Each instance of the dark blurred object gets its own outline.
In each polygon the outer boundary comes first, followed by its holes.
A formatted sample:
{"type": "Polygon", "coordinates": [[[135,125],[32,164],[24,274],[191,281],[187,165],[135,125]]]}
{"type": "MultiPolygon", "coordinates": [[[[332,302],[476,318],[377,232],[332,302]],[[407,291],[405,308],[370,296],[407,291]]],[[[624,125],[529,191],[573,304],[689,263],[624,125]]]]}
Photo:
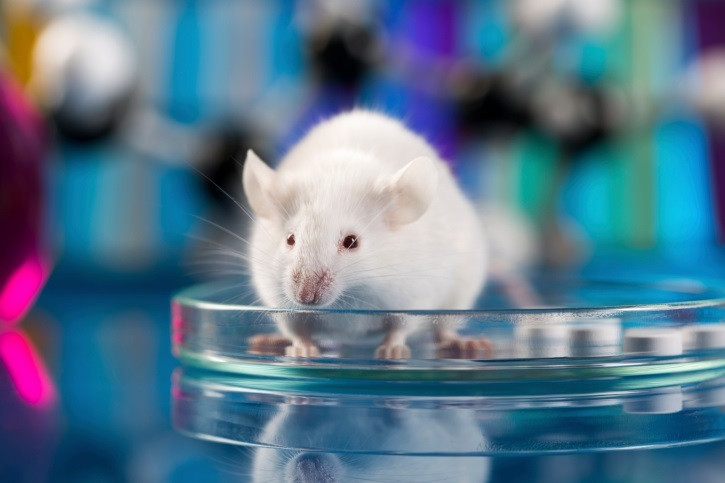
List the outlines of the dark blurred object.
{"type": "Polygon", "coordinates": [[[480,68],[461,65],[450,77],[450,90],[457,112],[458,123],[465,134],[471,136],[481,136],[489,140],[508,139],[522,131],[536,131],[542,133],[556,143],[559,153],[552,165],[551,184],[545,188],[539,207],[541,251],[541,262],[551,269],[579,264],[589,254],[589,244],[571,219],[565,223],[559,216],[560,197],[570,173],[570,164],[585,159],[581,154],[614,136],[622,121],[622,107],[616,98],[602,87],[588,85],[553,77],[545,70],[534,75],[530,72],[507,69],[489,73],[480,68]]]}
{"type": "Polygon", "coordinates": [[[321,26],[310,34],[309,41],[309,50],[314,69],[318,72],[323,82],[328,83],[340,84],[352,87],[357,85],[371,69],[375,62],[376,40],[374,30],[366,25],[347,24],[342,22],[327,26],[321,26]]]}
{"type": "Polygon", "coordinates": [[[489,137],[512,134],[525,129],[533,129],[543,132],[559,144],[567,157],[575,156],[614,134],[620,109],[612,96],[602,88],[553,78],[526,79],[514,72],[503,70],[489,73],[479,69],[463,67],[454,71],[449,83],[460,126],[468,134],[489,137]]]}
{"type": "Polygon", "coordinates": [[[33,53],[33,70],[31,85],[42,106],[50,115],[61,135],[70,139],[86,142],[101,139],[114,132],[130,106],[137,82],[136,56],[129,40],[115,24],[100,17],[84,13],[62,16],[54,20],[41,32],[33,53]]]}
{"type": "Polygon", "coordinates": [[[375,21],[376,17],[372,2],[343,2],[336,0],[316,0],[308,3],[302,2],[299,8],[298,16],[307,42],[307,51],[312,67],[324,84],[332,84],[355,88],[380,59],[381,43],[375,21]]]}
{"type": "Polygon", "coordinates": [[[613,135],[616,127],[616,114],[618,110],[614,100],[602,88],[575,83],[553,82],[542,82],[540,88],[534,93],[532,105],[533,116],[539,129],[556,140],[560,144],[565,157],[569,160],[613,135]]]}
{"type": "Polygon", "coordinates": [[[37,295],[47,275],[47,255],[45,251],[43,200],[43,163],[47,149],[45,131],[41,120],[22,94],[20,88],[0,73],[0,225],[3,235],[0,239],[0,322],[16,322],[22,317],[37,295]]]}
{"type": "Polygon", "coordinates": [[[451,90],[461,127],[466,132],[471,134],[487,136],[512,133],[530,126],[531,120],[527,99],[520,94],[515,88],[511,79],[503,72],[493,73],[487,73],[470,69],[463,69],[454,73],[451,79],[451,90]]]}
{"type": "Polygon", "coordinates": [[[241,186],[241,174],[246,150],[250,148],[259,153],[264,153],[265,149],[257,143],[258,136],[254,136],[249,130],[239,123],[230,122],[221,124],[218,128],[207,134],[203,149],[196,163],[204,178],[204,184],[206,193],[216,206],[228,211],[238,209],[231,197],[236,197],[241,186]]]}

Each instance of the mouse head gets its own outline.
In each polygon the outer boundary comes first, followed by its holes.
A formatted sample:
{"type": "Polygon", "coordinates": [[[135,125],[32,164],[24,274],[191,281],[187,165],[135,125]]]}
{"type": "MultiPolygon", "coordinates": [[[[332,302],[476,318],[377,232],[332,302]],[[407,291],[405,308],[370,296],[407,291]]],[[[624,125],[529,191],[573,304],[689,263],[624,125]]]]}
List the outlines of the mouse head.
{"type": "Polygon", "coordinates": [[[260,224],[257,236],[266,241],[263,249],[251,257],[253,280],[266,302],[325,307],[339,301],[339,306],[355,306],[352,297],[345,297],[346,290],[365,288],[365,281],[374,279],[358,275],[379,269],[385,258],[385,247],[395,243],[395,237],[403,227],[417,221],[428,209],[435,195],[438,179],[436,165],[427,157],[416,157],[395,173],[387,174],[367,155],[356,152],[338,151],[320,155],[307,171],[302,168],[277,172],[271,169],[250,150],[243,169],[243,184],[246,197],[260,224]]]}

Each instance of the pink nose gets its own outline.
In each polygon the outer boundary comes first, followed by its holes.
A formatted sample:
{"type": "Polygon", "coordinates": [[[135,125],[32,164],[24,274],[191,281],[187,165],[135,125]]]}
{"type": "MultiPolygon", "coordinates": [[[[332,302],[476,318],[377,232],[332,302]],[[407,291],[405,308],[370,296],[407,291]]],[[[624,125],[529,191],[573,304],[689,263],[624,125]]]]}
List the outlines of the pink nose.
{"type": "Polygon", "coordinates": [[[295,289],[295,297],[299,303],[310,305],[315,305],[319,304],[325,291],[329,286],[332,280],[328,270],[325,270],[304,276],[298,271],[293,274],[293,278],[295,289]]]}
{"type": "Polygon", "coordinates": [[[309,304],[318,304],[320,297],[319,289],[315,287],[314,283],[303,283],[299,288],[297,292],[297,299],[300,303],[309,304]]]}

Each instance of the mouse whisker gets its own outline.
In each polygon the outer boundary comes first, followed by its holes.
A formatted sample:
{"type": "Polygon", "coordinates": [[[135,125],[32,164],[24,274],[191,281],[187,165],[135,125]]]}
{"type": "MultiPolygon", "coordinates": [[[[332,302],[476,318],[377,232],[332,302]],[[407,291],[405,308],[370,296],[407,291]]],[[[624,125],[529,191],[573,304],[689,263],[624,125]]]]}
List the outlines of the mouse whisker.
{"type": "Polygon", "coordinates": [[[366,229],[375,221],[394,203],[395,199],[393,198],[385,203],[383,207],[369,220],[367,224],[363,226],[364,227],[360,229],[360,235],[364,234],[366,229]]]}
{"type": "MultiPolygon", "coordinates": [[[[251,260],[255,260],[255,258],[249,254],[236,250],[228,245],[211,240],[205,239],[201,237],[196,237],[190,235],[190,237],[215,248],[204,247],[201,254],[197,258],[210,255],[231,255],[244,261],[247,262],[251,260]]],[[[278,261],[275,257],[274,262],[278,261]]]]}
{"type": "MultiPolygon", "coordinates": [[[[242,267],[251,271],[249,264],[252,261],[259,261],[259,259],[253,256],[229,250],[221,249],[213,249],[198,257],[194,264],[207,264],[215,262],[216,263],[242,267]]],[[[273,273],[273,270],[266,270],[270,267],[266,265],[262,265],[257,268],[264,270],[268,273],[273,273]]],[[[278,262],[275,258],[273,261],[278,262]]]]}
{"type": "MultiPolygon", "coordinates": [[[[190,163],[187,163],[191,168],[208,181],[223,194],[231,200],[253,223],[255,221],[253,216],[236,198],[232,196],[217,183],[190,163]]],[[[271,235],[265,230],[264,230],[271,240],[273,239],[271,235]]]]}
{"type": "MultiPolygon", "coordinates": [[[[445,255],[440,255],[433,258],[423,250],[418,251],[408,250],[408,255],[420,255],[416,258],[413,258],[404,262],[405,264],[416,263],[419,261],[435,259],[440,261],[446,258],[450,259],[457,257],[466,256],[467,253],[461,252],[445,255]]],[[[352,267],[375,258],[380,253],[385,251],[381,248],[372,250],[364,256],[358,257],[358,259],[344,266],[345,270],[347,270],[352,267]]],[[[393,266],[399,265],[397,264],[393,266]]]]}
{"type": "Polygon", "coordinates": [[[351,275],[394,267],[414,264],[419,266],[421,262],[429,262],[433,261],[436,263],[429,265],[432,269],[436,266],[447,264],[446,260],[456,259],[456,257],[465,256],[465,254],[461,253],[451,254],[447,256],[440,256],[433,258],[421,251],[419,257],[410,259],[403,262],[382,266],[375,266],[370,268],[354,270],[350,271],[349,268],[374,258],[376,253],[371,253],[366,257],[362,257],[354,262],[345,266],[346,275],[351,275]]]}
{"type": "Polygon", "coordinates": [[[272,200],[277,207],[282,211],[283,211],[288,220],[292,217],[288,210],[285,207],[280,201],[273,197],[272,200]]]}
{"type": "MultiPolygon", "coordinates": [[[[380,266],[374,266],[366,268],[349,271],[346,270],[346,276],[353,276],[358,275],[364,273],[375,272],[387,269],[393,269],[396,267],[400,267],[414,265],[420,267],[420,263],[417,262],[430,261],[426,258],[422,258],[411,262],[402,262],[380,266]]],[[[438,264],[433,265],[429,265],[429,270],[434,270],[438,264]]]]}
{"type": "Polygon", "coordinates": [[[378,306],[367,300],[362,299],[351,294],[343,292],[339,297],[339,302],[350,302],[347,308],[351,309],[355,309],[368,306],[372,310],[379,310],[379,306],[378,306]]]}
{"type": "Polygon", "coordinates": [[[371,276],[361,277],[354,280],[356,282],[372,280],[377,279],[403,279],[420,280],[420,275],[426,272],[426,278],[438,280],[456,280],[456,277],[448,276],[437,276],[431,275],[425,271],[418,271],[414,272],[399,274],[398,273],[392,274],[377,275],[371,276]]]}
{"type": "MultiPolygon", "coordinates": [[[[223,226],[197,215],[192,215],[201,221],[206,223],[212,226],[240,241],[249,247],[253,247],[253,244],[242,236],[223,226]]],[[[272,257],[272,255],[256,247],[259,251],[268,256],[272,257]]]]}
{"type": "Polygon", "coordinates": [[[223,232],[248,245],[251,245],[251,242],[250,242],[240,235],[225,227],[219,224],[198,215],[192,215],[197,219],[208,224],[213,227],[218,229],[223,232]]]}
{"type": "MultiPolygon", "coordinates": [[[[185,164],[194,171],[200,176],[204,178],[209,182],[224,195],[230,199],[239,210],[241,210],[250,221],[255,222],[254,218],[250,212],[234,197],[225,190],[219,186],[219,184],[214,181],[208,176],[202,172],[195,166],[187,160],[185,160],[185,164]]],[[[202,218],[197,215],[190,213],[190,215],[197,218],[202,218]]],[[[185,235],[189,236],[188,234],[185,235]]]]}
{"type": "Polygon", "coordinates": [[[207,252],[210,257],[220,257],[226,257],[227,262],[229,258],[235,261],[247,263],[251,261],[259,261],[259,259],[253,256],[241,253],[228,250],[220,249],[212,250],[207,252]]]}
{"type": "Polygon", "coordinates": [[[248,272],[241,270],[235,270],[231,268],[222,268],[206,265],[196,269],[189,270],[189,274],[194,276],[201,275],[210,275],[226,277],[232,277],[230,276],[240,277],[238,276],[248,277],[248,272]]]}
{"type": "Polygon", "coordinates": [[[236,251],[221,244],[208,244],[213,246],[210,248],[203,248],[199,254],[194,257],[194,263],[212,260],[212,261],[219,256],[232,257],[241,262],[248,262],[252,257],[244,253],[236,251]]]}
{"type": "Polygon", "coordinates": [[[360,274],[375,272],[379,272],[393,267],[400,264],[395,265],[373,267],[365,270],[360,270],[345,274],[346,278],[356,280],[361,280],[370,278],[383,277],[408,276],[413,274],[428,273],[430,276],[438,278],[455,278],[448,276],[448,277],[441,274],[436,266],[432,266],[416,269],[418,270],[396,271],[388,273],[381,273],[359,277],[360,274]]]}

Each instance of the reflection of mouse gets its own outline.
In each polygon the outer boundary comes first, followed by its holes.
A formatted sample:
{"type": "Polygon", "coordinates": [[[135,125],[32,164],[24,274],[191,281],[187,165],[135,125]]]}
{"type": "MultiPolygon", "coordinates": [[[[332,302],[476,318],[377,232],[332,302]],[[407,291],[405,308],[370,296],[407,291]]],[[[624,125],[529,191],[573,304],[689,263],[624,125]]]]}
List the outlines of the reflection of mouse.
{"type": "MultiPolygon", "coordinates": [[[[249,150],[243,173],[244,190],[255,217],[249,255],[253,283],[263,303],[273,307],[322,307],[387,310],[470,309],[482,288],[487,274],[487,250],[478,216],[457,185],[449,169],[427,142],[393,119],[377,113],[357,110],[334,117],[318,125],[287,154],[275,172],[249,150]]],[[[259,336],[250,341],[251,351],[283,346],[287,355],[307,357],[320,353],[315,338],[324,332],[307,318],[301,323],[291,314],[278,318],[282,336],[259,336]]],[[[412,330],[404,318],[392,316],[379,321],[378,332],[385,334],[375,355],[384,358],[408,358],[410,353],[405,340],[412,330]]],[[[437,324],[434,333],[440,348],[466,358],[487,347],[487,341],[461,339],[451,325],[437,324]]]]}
{"type": "Polygon", "coordinates": [[[268,422],[261,436],[262,441],[273,443],[282,441],[296,443],[310,448],[333,447],[341,452],[335,454],[320,452],[273,448],[256,448],[254,454],[251,480],[256,483],[373,481],[380,482],[420,481],[485,483],[489,478],[491,459],[484,457],[379,455],[348,451],[373,445],[381,450],[408,449],[413,451],[433,453],[432,448],[451,453],[463,453],[486,447],[488,443],[475,419],[472,409],[435,409],[426,415],[424,424],[421,415],[407,408],[356,408],[352,414],[349,409],[303,405],[286,406],[268,422]]]}

